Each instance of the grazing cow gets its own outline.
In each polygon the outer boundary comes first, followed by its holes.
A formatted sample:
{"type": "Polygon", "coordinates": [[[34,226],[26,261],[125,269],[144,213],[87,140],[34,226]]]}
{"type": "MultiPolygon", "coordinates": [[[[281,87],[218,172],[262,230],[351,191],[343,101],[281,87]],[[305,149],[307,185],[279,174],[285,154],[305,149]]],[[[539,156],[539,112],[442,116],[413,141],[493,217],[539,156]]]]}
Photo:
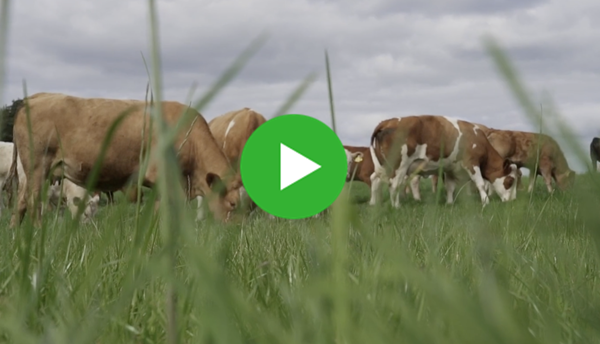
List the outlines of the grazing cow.
{"type": "MultiPolygon", "coordinates": [[[[347,158],[348,168],[346,181],[349,182],[354,180],[364,182],[371,188],[372,182],[371,177],[375,169],[374,166],[373,161],[369,147],[353,146],[344,145],[347,158]],[[354,172],[354,178],[351,177],[354,172]],[[356,172],[353,171],[356,167],[356,172]]],[[[412,189],[413,198],[418,201],[421,201],[419,186],[421,175],[415,175],[410,184],[405,191],[405,194],[408,194],[410,189],[412,189]]],[[[437,175],[432,175],[432,189],[435,193],[437,182],[437,175]]],[[[371,199],[377,197],[372,194],[371,199]]],[[[373,193],[373,189],[371,189],[371,193],[373,193]]]]}
{"type": "MultiPolygon", "coordinates": [[[[467,180],[468,186],[466,190],[468,194],[472,194],[474,192],[478,192],[477,187],[471,180],[467,180]]],[[[420,191],[418,187],[419,180],[414,180],[417,178],[421,179],[421,175],[416,175],[415,179],[412,180],[411,187],[413,193],[420,191]]],[[[475,125],[487,136],[487,134],[490,130],[490,128],[480,123],[469,122],[475,125]]],[[[431,175],[432,181],[432,191],[435,193],[437,189],[438,179],[438,175],[436,174],[431,175]]],[[[490,183],[484,179],[486,192],[488,193],[488,196],[492,196],[493,190],[490,183]]],[[[517,170],[517,189],[520,190],[521,181],[522,173],[519,168],[517,170]]],[[[442,174],[442,179],[443,181],[444,174],[442,174]]],[[[418,198],[420,199],[420,195],[418,198]]],[[[407,188],[408,191],[408,185],[407,188]]]]}
{"type": "MultiPolygon", "coordinates": [[[[87,191],[86,189],[81,187],[65,178],[58,179],[51,184],[48,191],[48,201],[59,205],[61,200],[66,199],[67,206],[74,218],[76,216],[80,202],[86,197],[87,191]]],[[[92,196],[89,197],[81,219],[83,223],[89,222],[94,217],[97,212],[100,198],[100,192],[94,192],[92,196]]],[[[42,213],[44,212],[43,205],[42,206],[42,213]]]]}
{"type": "Polygon", "coordinates": [[[354,180],[364,182],[370,187],[371,185],[371,175],[374,171],[374,167],[369,148],[367,147],[353,146],[343,145],[347,158],[348,168],[346,181],[349,182],[354,180]]]}
{"type": "MultiPolygon", "coordinates": [[[[405,190],[405,194],[410,190],[412,190],[413,196],[416,200],[421,200],[419,186],[422,175],[418,173],[412,180],[410,184],[410,189],[408,184],[405,190]]],[[[432,192],[436,194],[439,177],[437,173],[430,175],[431,181],[432,192]]],[[[477,192],[477,188],[475,184],[470,181],[467,181],[469,187],[465,190],[470,194],[473,192],[477,192]]],[[[485,134],[490,129],[486,126],[478,123],[469,122],[478,127],[485,134]]],[[[486,186],[485,187],[489,196],[491,196],[493,192],[488,181],[484,180],[486,186]]],[[[442,174],[442,179],[443,181],[444,174],[442,174]]]]}
{"type": "MultiPolygon", "coordinates": [[[[228,112],[220,116],[213,118],[208,124],[209,128],[217,143],[236,172],[239,178],[241,156],[244,147],[251,134],[261,125],[267,121],[260,113],[246,107],[245,108],[228,112]]],[[[240,189],[240,202],[252,208],[254,205],[242,185],[240,189]]],[[[197,220],[201,220],[204,216],[204,212],[202,206],[203,200],[202,196],[198,196],[198,205],[197,220]]]]}
{"type": "MultiPolygon", "coordinates": [[[[79,202],[83,199],[87,191],[83,188],[67,180],[63,181],[57,180],[49,186],[47,195],[49,201],[54,202],[60,201],[61,196],[66,199],[67,205],[71,211],[73,216],[77,213],[79,202]]],[[[0,191],[8,180],[12,163],[12,158],[14,150],[14,144],[11,142],[0,142],[0,191]]],[[[83,213],[82,221],[86,222],[94,217],[98,207],[99,196],[95,195],[90,197],[83,213]]],[[[20,156],[17,156],[17,169],[16,178],[19,183],[25,184],[25,175],[20,156]]],[[[0,197],[0,214],[3,207],[2,197],[0,197]]]]}
{"type": "Polygon", "coordinates": [[[600,167],[598,166],[598,162],[600,159],[600,138],[596,137],[594,137],[590,145],[590,155],[592,163],[592,168],[597,171],[600,172],[600,167]]]}
{"type": "MultiPolygon", "coordinates": [[[[77,185],[83,186],[99,156],[101,145],[111,125],[121,117],[121,122],[114,133],[99,171],[96,191],[115,191],[124,187],[131,176],[139,170],[139,157],[143,147],[149,147],[151,159],[143,179],[143,186],[153,187],[157,181],[158,165],[156,158],[156,131],[150,132],[151,117],[146,109],[151,107],[144,101],[95,98],[83,98],[55,93],[37,93],[25,99],[25,105],[17,113],[13,131],[16,150],[24,158],[33,155],[34,166],[29,166],[29,159],[22,159],[31,191],[26,187],[19,187],[18,214],[13,215],[11,226],[21,222],[29,205],[33,212],[33,217],[39,225],[38,216],[33,205],[39,194],[41,182],[54,167],[77,185]],[[28,128],[28,109],[34,146],[29,145],[28,128]]],[[[238,203],[241,181],[235,175],[225,156],[218,146],[201,114],[186,105],[172,101],[163,101],[161,105],[163,118],[168,125],[173,126],[185,112],[195,118],[188,126],[181,128],[174,139],[174,148],[178,151],[177,158],[182,173],[181,184],[189,177],[190,183],[189,197],[209,196],[209,207],[217,219],[227,221],[238,203]]]]}
{"type": "Polygon", "coordinates": [[[554,179],[559,188],[563,190],[573,184],[576,173],[570,169],[561,149],[556,141],[548,135],[538,133],[506,130],[490,129],[487,134],[488,139],[490,143],[501,156],[508,159],[520,168],[524,167],[530,170],[532,177],[529,183],[528,192],[532,192],[537,175],[541,175],[544,179],[549,192],[553,192],[552,179],[554,179]],[[539,165],[534,174],[537,159],[536,152],[539,147],[539,165]]]}
{"type": "MultiPolygon", "coordinates": [[[[407,175],[420,168],[422,175],[435,174],[441,166],[445,175],[445,184],[447,192],[447,203],[453,203],[457,179],[462,179],[466,173],[477,186],[483,205],[488,204],[489,199],[484,180],[488,180],[503,202],[516,199],[516,189],[517,167],[507,159],[503,159],[492,147],[484,134],[477,125],[464,121],[441,116],[421,115],[384,120],[376,127],[371,138],[371,153],[375,167],[375,172],[372,178],[372,189],[378,190],[382,179],[390,179],[390,199],[394,207],[399,207],[398,187],[407,175]]],[[[371,204],[376,203],[376,199],[371,199],[371,204]]]]}

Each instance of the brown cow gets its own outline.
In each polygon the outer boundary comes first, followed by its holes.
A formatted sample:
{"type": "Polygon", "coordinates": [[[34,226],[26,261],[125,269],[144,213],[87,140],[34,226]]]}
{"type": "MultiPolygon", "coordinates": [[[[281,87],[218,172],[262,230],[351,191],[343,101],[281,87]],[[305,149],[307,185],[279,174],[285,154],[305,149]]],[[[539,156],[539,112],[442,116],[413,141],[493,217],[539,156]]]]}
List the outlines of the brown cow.
{"type": "MultiPolygon", "coordinates": [[[[34,219],[38,225],[40,219],[34,205],[40,191],[41,183],[52,168],[59,167],[67,179],[83,187],[100,152],[101,145],[110,127],[121,114],[127,113],[111,140],[99,173],[96,191],[115,191],[124,188],[130,177],[139,170],[139,158],[142,147],[142,125],[146,122],[145,141],[149,142],[150,116],[146,110],[147,103],[143,101],[77,97],[55,93],[37,93],[27,98],[26,102],[29,109],[34,146],[29,145],[27,113],[25,106],[17,112],[13,128],[15,148],[12,161],[16,160],[16,151],[23,157],[23,166],[27,174],[27,182],[31,184],[31,194],[25,185],[19,186],[18,214],[14,214],[11,223],[12,227],[22,220],[28,207],[33,211],[34,219]],[[28,158],[31,153],[35,165],[31,166],[28,158]]],[[[190,181],[190,199],[199,196],[210,196],[209,207],[217,219],[227,221],[238,203],[241,180],[235,177],[231,166],[217,144],[201,114],[186,105],[172,101],[163,101],[161,105],[164,120],[170,125],[174,125],[184,112],[197,117],[189,126],[182,128],[175,138],[174,148],[178,150],[178,160],[183,176],[181,183],[188,177],[190,181]]],[[[153,187],[157,180],[158,168],[156,159],[152,157],[144,177],[143,186],[153,187]]],[[[149,155],[155,157],[156,135],[153,131],[149,155]]]]}
{"type": "Polygon", "coordinates": [[[575,172],[570,169],[566,160],[557,142],[548,135],[530,132],[506,130],[490,129],[487,134],[488,140],[499,154],[504,158],[508,159],[520,168],[524,167],[533,172],[535,168],[537,158],[535,153],[539,147],[539,165],[536,173],[533,173],[529,183],[528,192],[532,191],[535,184],[535,179],[537,175],[542,175],[544,179],[549,192],[553,192],[552,179],[554,179],[560,189],[565,189],[574,182],[575,172]]]}
{"type": "Polygon", "coordinates": [[[600,167],[598,167],[598,162],[600,159],[600,138],[596,137],[595,136],[590,144],[590,155],[592,163],[592,169],[597,171],[600,172],[600,167]]]}
{"type": "Polygon", "coordinates": [[[399,207],[398,187],[407,174],[413,173],[419,167],[422,175],[435,174],[440,167],[444,170],[447,194],[447,203],[453,203],[457,179],[462,179],[466,173],[478,188],[482,203],[486,205],[489,201],[485,179],[489,182],[503,202],[516,199],[516,190],[517,166],[502,158],[493,148],[482,131],[474,124],[461,120],[441,116],[421,115],[384,120],[376,126],[371,138],[371,153],[375,167],[374,179],[372,177],[372,189],[378,189],[382,179],[390,179],[390,196],[393,207],[399,207]],[[395,150],[397,155],[390,156],[395,150]],[[398,147],[391,147],[395,143],[398,147]]]}
{"type": "MultiPolygon", "coordinates": [[[[216,141],[228,160],[235,170],[239,178],[241,154],[246,143],[253,132],[261,125],[267,121],[260,113],[246,107],[242,109],[228,112],[220,116],[214,118],[208,123],[210,130],[216,141]]],[[[254,205],[242,186],[240,189],[240,198],[248,207],[253,207],[254,205]]],[[[204,214],[202,203],[202,197],[198,196],[198,207],[197,220],[203,219],[204,214]]]]}

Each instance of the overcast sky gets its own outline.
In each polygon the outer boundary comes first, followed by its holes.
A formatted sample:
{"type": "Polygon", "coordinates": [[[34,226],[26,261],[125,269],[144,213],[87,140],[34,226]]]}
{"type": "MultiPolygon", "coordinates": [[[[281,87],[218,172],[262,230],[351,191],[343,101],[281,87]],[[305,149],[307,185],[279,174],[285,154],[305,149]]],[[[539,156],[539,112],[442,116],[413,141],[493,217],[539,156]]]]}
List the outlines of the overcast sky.
{"type": "MultiPolygon", "coordinates": [[[[328,49],[331,63],[338,134],[344,144],[367,145],[373,129],[380,121],[388,118],[416,114],[434,114],[458,117],[501,129],[536,130],[526,118],[486,53],[481,38],[487,34],[492,34],[507,51],[529,88],[538,97],[544,89],[551,93],[561,112],[578,133],[581,147],[587,152],[592,136],[600,136],[600,21],[600,5],[597,0],[546,1],[538,0],[368,0],[158,0],[163,66],[164,94],[166,99],[184,102],[194,82],[198,85],[196,97],[208,88],[250,41],[266,30],[270,38],[236,79],[202,112],[207,120],[226,112],[248,106],[269,118],[306,75],[313,71],[319,72],[318,78],[303,97],[289,112],[313,116],[330,125],[329,107],[323,49],[328,49]]],[[[80,96],[143,99],[147,80],[141,52],[148,58],[149,36],[147,2],[139,0],[67,1],[61,0],[12,0],[4,104],[22,96],[22,79],[26,80],[29,94],[40,92],[60,92],[80,96]]],[[[567,154],[571,167],[581,172],[584,168],[571,154],[567,154]]]]}

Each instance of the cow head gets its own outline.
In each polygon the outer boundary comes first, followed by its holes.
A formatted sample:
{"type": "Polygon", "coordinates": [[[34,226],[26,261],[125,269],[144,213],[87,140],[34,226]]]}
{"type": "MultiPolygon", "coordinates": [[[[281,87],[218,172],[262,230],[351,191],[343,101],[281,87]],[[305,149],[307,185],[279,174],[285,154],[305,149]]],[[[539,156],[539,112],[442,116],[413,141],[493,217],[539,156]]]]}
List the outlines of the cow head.
{"type": "Polygon", "coordinates": [[[573,186],[575,182],[576,174],[576,172],[569,169],[567,169],[567,171],[561,174],[557,174],[556,177],[556,181],[558,186],[561,190],[565,190],[573,186]]]}
{"type": "Polygon", "coordinates": [[[499,196],[503,202],[510,201],[516,199],[517,189],[517,185],[519,182],[521,173],[516,164],[512,164],[508,159],[505,159],[503,163],[503,171],[502,176],[495,179],[492,183],[493,188],[499,196]]]}
{"type": "MultiPolygon", "coordinates": [[[[84,211],[82,215],[81,221],[84,223],[88,223],[96,214],[98,210],[100,198],[100,194],[101,193],[97,192],[93,194],[95,195],[89,197],[84,211]]],[[[78,197],[74,197],[72,201],[74,206],[78,207],[82,199],[78,197]]]]}
{"type": "Polygon", "coordinates": [[[347,157],[347,166],[348,164],[347,176],[346,180],[347,182],[351,181],[352,175],[354,172],[355,166],[363,160],[363,153],[361,152],[351,152],[345,148],[345,152],[347,157]]]}
{"type": "Polygon", "coordinates": [[[209,208],[216,219],[224,222],[228,222],[231,216],[237,207],[240,201],[240,189],[242,186],[241,176],[237,173],[228,183],[224,182],[219,175],[209,172],[206,177],[206,181],[211,191],[212,195],[210,195],[208,202],[209,208]]]}

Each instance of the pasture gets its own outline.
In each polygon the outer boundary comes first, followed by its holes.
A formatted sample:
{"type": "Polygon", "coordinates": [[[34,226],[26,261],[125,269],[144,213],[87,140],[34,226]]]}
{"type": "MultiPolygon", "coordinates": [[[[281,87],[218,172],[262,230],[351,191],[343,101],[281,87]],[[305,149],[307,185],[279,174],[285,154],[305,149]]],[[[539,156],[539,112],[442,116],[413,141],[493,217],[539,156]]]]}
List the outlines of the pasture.
{"type": "MultiPolygon", "coordinates": [[[[484,208],[477,196],[460,191],[453,206],[444,204],[443,182],[438,185],[438,195],[432,194],[428,179],[420,185],[423,202],[405,196],[399,209],[392,209],[386,192],[381,205],[368,206],[369,190],[361,183],[349,183],[335,203],[320,217],[293,221],[271,218],[259,210],[224,224],[209,217],[196,223],[195,201],[186,205],[182,191],[173,181],[180,174],[172,148],[173,131],[158,119],[157,152],[159,174],[155,190],[147,191],[141,205],[128,203],[119,192],[114,205],[102,204],[93,222],[82,224],[67,211],[46,211],[40,228],[35,227],[28,215],[20,226],[9,229],[10,211],[3,211],[0,224],[0,343],[353,343],[595,343],[600,341],[600,293],[598,286],[600,255],[600,173],[578,174],[573,188],[548,193],[540,179],[532,195],[520,189],[515,201],[501,202],[495,194],[484,208]],[[158,194],[162,199],[158,211],[153,203],[158,194]]],[[[499,52],[491,48],[494,60],[530,119],[537,120],[534,103],[523,92],[519,79],[499,52]]],[[[162,101],[155,4],[150,0],[152,55],[149,75],[155,101],[162,101]]],[[[257,46],[251,45],[205,96],[193,104],[200,109],[236,74],[257,46]]],[[[285,114],[302,94],[314,76],[308,76],[275,115],[285,114]]],[[[6,29],[0,37],[0,52],[4,51],[6,29]]],[[[5,24],[8,16],[4,10],[0,18],[5,24]]],[[[332,123],[335,117],[331,93],[332,123]]]]}
{"type": "MultiPolygon", "coordinates": [[[[0,324],[3,342],[26,343],[43,341],[70,343],[164,343],[168,317],[165,311],[166,278],[174,278],[178,298],[175,312],[181,343],[393,343],[575,343],[596,342],[600,337],[597,321],[600,316],[600,294],[598,290],[599,249],[595,241],[600,238],[597,203],[588,203],[598,186],[598,175],[581,175],[573,192],[548,194],[540,181],[531,200],[524,193],[515,202],[501,203],[497,197],[483,210],[477,197],[460,194],[455,205],[435,204],[435,197],[426,182],[421,184],[424,205],[407,198],[400,209],[392,210],[388,199],[380,209],[367,206],[368,193],[364,184],[353,183],[348,218],[340,219],[335,209],[320,218],[295,221],[268,219],[265,213],[254,212],[237,225],[224,225],[210,221],[180,228],[181,240],[172,277],[164,260],[165,247],[151,202],[145,202],[136,224],[135,205],[126,203],[120,193],[117,205],[101,207],[94,224],[80,225],[71,221],[67,210],[64,217],[49,211],[41,230],[34,231],[26,224],[13,232],[4,229],[0,243],[0,324]],[[339,226],[348,219],[350,227],[339,226]]],[[[8,214],[2,217],[2,228],[8,228],[8,214]]],[[[187,217],[194,218],[193,207],[188,207],[187,217]]]]}

